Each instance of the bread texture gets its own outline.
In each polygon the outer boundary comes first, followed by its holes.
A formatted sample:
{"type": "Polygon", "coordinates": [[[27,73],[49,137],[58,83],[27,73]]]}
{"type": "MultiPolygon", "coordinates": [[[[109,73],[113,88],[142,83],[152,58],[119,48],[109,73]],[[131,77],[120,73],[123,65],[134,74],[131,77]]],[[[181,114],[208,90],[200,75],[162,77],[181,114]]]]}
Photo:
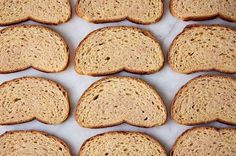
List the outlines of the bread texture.
{"type": "Polygon", "coordinates": [[[215,121],[223,122],[224,123],[236,125],[236,79],[234,78],[215,75],[204,75],[191,80],[179,90],[174,99],[171,109],[171,116],[177,123],[185,125],[190,125],[210,122],[215,121]]]}
{"type": "Polygon", "coordinates": [[[1,135],[0,138],[0,156],[47,156],[71,156],[70,151],[68,147],[63,141],[56,137],[50,135],[43,132],[33,130],[29,130],[27,131],[13,131],[7,132],[1,135]]]}
{"type": "Polygon", "coordinates": [[[68,0],[15,0],[1,0],[0,3],[0,25],[8,25],[30,20],[46,24],[58,24],[67,22],[71,17],[72,12],[71,9],[70,1],[68,0]]]}
{"type": "Polygon", "coordinates": [[[145,74],[150,74],[159,71],[163,67],[164,63],[164,58],[162,50],[159,44],[149,32],[144,30],[133,27],[129,27],[125,26],[121,27],[120,26],[116,27],[108,27],[96,30],[88,35],[80,44],[76,50],[75,59],[75,69],[79,74],[92,75],[94,76],[111,74],[116,73],[122,71],[127,71],[132,73],[145,74]]]}
{"type": "Polygon", "coordinates": [[[68,46],[60,35],[52,30],[41,26],[31,25],[25,25],[21,26],[14,26],[3,29],[0,32],[0,51],[1,55],[0,56],[0,73],[9,73],[24,70],[31,67],[41,71],[50,73],[63,71],[67,66],[69,62],[69,53],[68,46]]]}
{"type": "Polygon", "coordinates": [[[172,15],[176,17],[186,21],[191,20],[202,20],[211,19],[216,17],[220,17],[223,19],[230,21],[236,22],[236,11],[235,13],[236,7],[236,1],[234,0],[185,0],[170,0],[170,11],[172,15]]]}
{"type": "Polygon", "coordinates": [[[168,59],[169,64],[172,69],[177,72],[187,74],[195,72],[213,70],[228,73],[236,73],[236,30],[224,26],[218,25],[190,25],[185,28],[183,32],[176,37],[172,43],[169,50],[168,59]]]}
{"type": "Polygon", "coordinates": [[[133,1],[127,0],[96,0],[98,1],[90,0],[78,0],[76,6],[76,11],[77,15],[86,20],[90,22],[97,23],[113,22],[117,21],[121,21],[126,19],[132,22],[142,24],[149,24],[157,22],[160,20],[163,14],[164,10],[164,5],[162,1],[163,0],[148,0],[144,1],[140,0],[131,0],[133,1]]]}
{"type": "Polygon", "coordinates": [[[78,155],[79,156],[98,156],[102,155],[106,156],[110,155],[113,156],[117,155],[122,156],[126,156],[130,155],[135,156],[167,156],[165,150],[159,142],[151,137],[147,135],[141,133],[135,132],[108,132],[93,137],[87,140],[82,146],[78,155]]]}
{"type": "Polygon", "coordinates": [[[0,85],[0,125],[6,125],[17,124],[27,122],[36,119],[44,123],[49,124],[57,124],[61,123],[66,120],[69,114],[70,109],[68,96],[66,91],[58,84],[52,81],[43,78],[35,77],[24,77],[15,79],[5,82],[0,85]]]}
{"type": "Polygon", "coordinates": [[[81,127],[92,128],[99,128],[111,126],[118,125],[122,123],[127,123],[135,126],[144,127],[151,127],[155,126],[162,125],[166,122],[167,116],[166,108],[161,98],[156,91],[152,87],[142,80],[134,78],[128,77],[108,77],[97,81],[88,88],[84,93],[80,99],[78,103],[77,108],[75,115],[76,120],[81,127]]]}
{"type": "Polygon", "coordinates": [[[222,128],[218,129],[211,127],[197,127],[199,128],[195,128],[188,130],[181,135],[177,140],[174,145],[171,153],[170,156],[223,156],[234,156],[236,152],[236,129],[231,128],[222,128]]]}

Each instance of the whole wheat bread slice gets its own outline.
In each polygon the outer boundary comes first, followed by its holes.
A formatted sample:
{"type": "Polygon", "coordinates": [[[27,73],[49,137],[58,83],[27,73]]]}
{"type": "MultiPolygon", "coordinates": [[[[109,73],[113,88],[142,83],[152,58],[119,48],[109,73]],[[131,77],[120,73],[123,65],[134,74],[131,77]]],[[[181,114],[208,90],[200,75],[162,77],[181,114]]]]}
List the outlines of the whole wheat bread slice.
{"type": "Polygon", "coordinates": [[[94,128],[98,128],[111,126],[116,125],[123,123],[127,123],[135,126],[144,127],[151,127],[159,125],[163,125],[166,121],[167,117],[166,109],[161,98],[155,90],[150,85],[146,83],[142,80],[129,77],[108,77],[97,81],[88,88],[84,93],[80,99],[78,103],[77,108],[75,115],[76,120],[81,127],[94,128]]]}
{"type": "Polygon", "coordinates": [[[75,69],[79,74],[92,75],[96,76],[100,75],[104,75],[116,73],[124,70],[129,72],[141,74],[150,74],[159,71],[163,67],[164,63],[164,58],[162,50],[159,44],[149,32],[144,30],[133,27],[129,27],[125,26],[121,27],[108,27],[96,30],[89,34],[80,44],[76,50],[75,59],[75,69]]]}
{"type": "Polygon", "coordinates": [[[199,128],[195,128],[188,130],[181,135],[176,141],[171,153],[170,156],[235,156],[236,150],[236,129],[230,128],[222,128],[218,129],[211,127],[197,127],[199,128]]]}
{"type": "Polygon", "coordinates": [[[28,130],[26,131],[12,131],[4,133],[5,134],[0,135],[0,156],[71,156],[70,151],[68,147],[63,141],[58,138],[43,132],[32,130],[28,130]]]}
{"type": "Polygon", "coordinates": [[[67,22],[71,17],[72,13],[71,12],[71,8],[70,1],[68,0],[16,0],[1,0],[0,3],[0,25],[8,25],[30,20],[46,24],[58,24],[67,22]]]}
{"type": "Polygon", "coordinates": [[[177,72],[186,74],[195,72],[202,71],[214,70],[227,73],[236,73],[236,30],[224,26],[218,25],[190,25],[185,28],[184,31],[175,38],[170,48],[168,56],[168,61],[170,66],[173,70],[177,72]]]}
{"type": "Polygon", "coordinates": [[[151,137],[142,133],[134,132],[125,132],[121,131],[123,132],[109,132],[98,135],[91,138],[86,141],[85,142],[82,146],[79,152],[78,156],[129,156],[127,155],[134,156],[167,156],[165,150],[159,142],[151,137]]]}
{"type": "Polygon", "coordinates": [[[170,0],[170,10],[173,16],[177,17],[183,20],[204,20],[214,18],[219,16],[220,17],[226,20],[236,22],[236,1],[234,0],[170,0]]]}
{"type": "Polygon", "coordinates": [[[206,75],[195,78],[191,80],[179,90],[174,99],[171,109],[171,115],[174,120],[180,124],[189,125],[204,123],[215,121],[236,125],[236,80],[235,78],[213,75],[206,75]]]}
{"type": "Polygon", "coordinates": [[[57,124],[61,123],[66,120],[69,114],[69,101],[67,93],[60,85],[52,81],[43,78],[35,77],[23,77],[21,78],[15,79],[5,82],[0,85],[0,125],[5,125],[22,123],[30,121],[36,119],[44,123],[49,124],[57,124]]]}
{"type": "Polygon", "coordinates": [[[25,25],[21,26],[14,26],[6,28],[0,31],[0,54],[1,52],[0,59],[0,73],[7,73],[20,71],[31,67],[44,72],[59,72],[64,70],[67,66],[69,62],[69,53],[68,46],[60,35],[52,30],[41,26],[31,25],[25,25]]]}
{"type": "Polygon", "coordinates": [[[164,8],[162,0],[148,0],[144,1],[140,0],[135,0],[129,1],[131,0],[96,0],[98,1],[90,0],[78,0],[76,6],[76,11],[77,15],[86,20],[90,22],[97,23],[113,22],[117,21],[121,21],[126,19],[132,22],[138,23],[141,24],[149,24],[157,22],[160,20],[163,14],[164,10],[164,8]]]}

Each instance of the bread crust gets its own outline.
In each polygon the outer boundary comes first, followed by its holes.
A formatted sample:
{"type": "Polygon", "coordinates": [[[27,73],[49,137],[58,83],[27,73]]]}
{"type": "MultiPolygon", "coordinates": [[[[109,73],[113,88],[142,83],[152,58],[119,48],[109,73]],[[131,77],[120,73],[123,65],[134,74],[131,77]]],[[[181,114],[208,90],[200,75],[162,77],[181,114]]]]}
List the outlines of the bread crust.
{"type": "MultiPolygon", "coordinates": [[[[147,83],[143,80],[138,78],[134,78],[126,76],[108,76],[110,77],[106,77],[94,82],[94,83],[89,86],[90,87],[86,89],[80,98],[77,104],[75,114],[74,116],[77,123],[80,125],[77,119],[78,119],[78,114],[76,113],[78,109],[80,106],[81,101],[85,98],[86,98],[85,95],[86,93],[91,91],[94,87],[95,86],[101,82],[105,80],[112,79],[112,78],[123,79],[133,80],[141,83],[148,87],[150,89],[155,91],[157,97],[158,96],[160,98],[162,107],[163,107],[166,115],[165,117],[165,121],[160,125],[164,125],[167,121],[168,113],[166,109],[166,107],[161,97],[158,93],[154,87],[147,83]]],[[[128,124],[134,126],[136,126],[144,128],[152,128],[147,126],[141,125],[135,125],[127,121],[123,120],[123,121],[112,124],[105,126],[99,125],[101,126],[97,126],[85,127],[87,128],[94,129],[101,128],[105,128],[119,125],[124,124],[128,124]]],[[[151,126],[154,127],[158,124],[151,126]]]]}
{"type": "Polygon", "coordinates": [[[32,65],[25,68],[21,68],[14,70],[4,71],[0,71],[0,74],[5,74],[18,72],[26,70],[30,68],[32,68],[39,71],[47,73],[58,73],[63,71],[68,67],[70,58],[69,48],[67,44],[61,35],[57,32],[47,27],[42,26],[38,25],[17,25],[8,27],[5,28],[0,30],[0,34],[1,34],[9,30],[12,30],[18,28],[34,28],[32,27],[45,30],[55,35],[59,38],[60,38],[66,48],[67,58],[67,62],[66,64],[61,70],[57,71],[48,71],[38,68],[37,68],[33,66],[32,65]]]}
{"type": "MultiPolygon", "coordinates": [[[[58,88],[63,94],[67,100],[67,108],[68,106],[67,114],[66,118],[61,122],[63,122],[67,120],[70,114],[70,110],[71,110],[70,106],[70,102],[68,94],[66,90],[58,83],[54,81],[40,77],[26,76],[24,77],[22,77],[18,78],[3,82],[4,83],[0,84],[0,89],[6,85],[8,85],[8,83],[17,81],[27,79],[35,79],[40,80],[47,81],[51,84],[56,85],[58,88]]],[[[36,120],[42,123],[51,125],[55,125],[56,124],[51,124],[45,121],[41,120],[36,117],[35,117],[31,118],[32,119],[17,122],[13,122],[5,123],[4,124],[0,123],[0,125],[13,125],[20,124],[28,122],[35,120],[36,120]]]]}
{"type": "MultiPolygon", "coordinates": [[[[174,113],[173,108],[175,104],[175,102],[178,96],[189,84],[198,79],[205,78],[210,78],[215,77],[225,79],[230,79],[236,81],[236,79],[233,77],[228,77],[220,75],[212,75],[206,74],[208,75],[201,75],[194,78],[190,80],[180,88],[174,97],[174,98],[171,105],[171,118],[174,119],[174,115],[173,115],[174,113]]],[[[209,123],[214,122],[219,122],[225,124],[232,125],[236,125],[236,123],[234,123],[226,121],[219,119],[215,119],[217,120],[213,120],[205,122],[200,122],[190,123],[184,124],[178,121],[174,121],[181,125],[192,126],[196,125],[209,123]]]]}
{"type": "Polygon", "coordinates": [[[161,0],[162,4],[161,16],[153,21],[151,22],[143,22],[139,20],[134,19],[127,16],[122,18],[116,19],[111,19],[113,18],[102,20],[91,20],[81,15],[79,9],[80,11],[79,6],[80,0],[77,0],[75,10],[76,11],[76,15],[85,20],[88,22],[96,24],[103,23],[108,23],[119,22],[125,20],[127,20],[134,23],[139,24],[146,25],[153,24],[159,22],[162,18],[164,14],[164,4],[163,0],[161,0]]]}
{"type": "Polygon", "coordinates": [[[236,29],[228,27],[223,25],[217,24],[206,25],[202,24],[191,24],[189,25],[188,25],[184,28],[182,32],[181,32],[175,37],[170,46],[168,51],[167,58],[168,58],[167,61],[169,65],[172,70],[178,73],[186,74],[190,74],[198,72],[204,72],[213,71],[220,72],[228,74],[236,74],[236,70],[235,72],[231,72],[226,70],[222,70],[213,68],[211,68],[204,70],[193,70],[189,72],[182,72],[178,71],[175,69],[173,67],[170,61],[171,60],[170,56],[170,52],[175,43],[182,34],[188,30],[192,29],[192,28],[208,26],[210,27],[211,26],[224,28],[235,31],[236,33],[236,29]]]}
{"type": "Polygon", "coordinates": [[[75,68],[77,67],[75,65],[74,68],[77,73],[81,75],[98,76],[103,76],[110,75],[124,71],[136,74],[143,74],[141,75],[148,74],[152,74],[159,71],[163,68],[165,63],[165,59],[163,51],[161,45],[158,40],[154,37],[150,31],[142,29],[136,28],[138,27],[130,26],[110,26],[106,27],[100,28],[89,33],[79,44],[75,50],[74,60],[74,64],[76,65],[76,56],[78,55],[79,51],[78,49],[81,48],[82,44],[92,35],[100,31],[105,30],[110,30],[115,28],[126,29],[130,29],[136,31],[137,31],[152,39],[158,44],[159,44],[162,51],[161,56],[161,57],[163,61],[162,65],[159,70],[153,70],[148,72],[144,71],[140,72],[140,71],[131,70],[126,68],[120,68],[120,69],[108,72],[93,74],[85,74],[80,70],[75,68]]]}

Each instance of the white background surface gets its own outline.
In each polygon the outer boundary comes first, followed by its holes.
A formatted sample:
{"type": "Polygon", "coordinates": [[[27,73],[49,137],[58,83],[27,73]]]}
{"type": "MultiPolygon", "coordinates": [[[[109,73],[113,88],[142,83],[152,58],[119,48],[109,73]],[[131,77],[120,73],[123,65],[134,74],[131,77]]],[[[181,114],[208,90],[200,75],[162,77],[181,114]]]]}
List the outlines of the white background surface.
{"type": "MultiPolygon", "coordinates": [[[[29,69],[24,71],[10,74],[0,74],[0,83],[5,81],[24,76],[38,76],[50,79],[60,83],[69,93],[71,105],[71,113],[69,118],[62,124],[54,126],[55,125],[46,125],[37,121],[34,121],[22,124],[9,126],[0,126],[0,135],[6,131],[15,130],[26,130],[30,129],[41,130],[57,136],[64,140],[69,146],[73,155],[77,155],[78,152],[83,142],[90,137],[100,133],[115,130],[144,132],[159,140],[165,147],[168,153],[176,139],[182,132],[191,127],[178,125],[170,119],[169,112],[172,99],[179,88],[192,78],[205,73],[197,73],[189,75],[179,74],[172,71],[166,63],[164,67],[160,72],[150,75],[136,75],[123,72],[115,75],[124,75],[141,78],[154,86],[158,91],[162,97],[168,109],[168,122],[163,126],[152,128],[141,128],[130,126],[125,124],[109,128],[97,129],[86,129],[79,126],[74,119],[74,111],[78,100],[87,87],[88,87],[96,80],[100,79],[102,77],[96,77],[82,76],[75,73],[73,66],[73,57],[75,49],[79,43],[87,34],[96,29],[107,26],[128,25],[135,26],[151,31],[161,44],[166,57],[168,48],[175,36],[181,32],[185,26],[192,23],[209,24],[222,24],[236,28],[236,23],[232,23],[219,19],[209,20],[201,22],[184,22],[175,18],[170,15],[168,5],[168,1],[165,2],[165,10],[164,15],[161,21],[155,24],[149,25],[139,25],[126,21],[107,24],[94,24],[86,22],[75,15],[75,6],[76,0],[73,0],[72,4],[73,10],[73,18],[68,22],[58,26],[47,26],[55,30],[61,34],[69,45],[71,57],[69,67],[63,72],[55,74],[49,74],[40,72],[33,69],[29,69]]],[[[207,124],[219,127],[231,127],[226,125],[217,123],[207,124]]],[[[28,21],[20,24],[39,24],[31,21],[28,21]]],[[[236,77],[236,75],[228,75],[231,76],[236,77]]],[[[1,29],[5,27],[0,27],[1,29]]]]}

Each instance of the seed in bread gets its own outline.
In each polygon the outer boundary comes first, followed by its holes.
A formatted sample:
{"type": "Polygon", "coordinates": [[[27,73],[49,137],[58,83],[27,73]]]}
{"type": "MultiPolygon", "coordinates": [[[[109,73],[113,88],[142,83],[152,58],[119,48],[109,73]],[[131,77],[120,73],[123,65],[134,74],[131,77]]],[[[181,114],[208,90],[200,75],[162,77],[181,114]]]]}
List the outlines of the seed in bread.
{"type": "Polygon", "coordinates": [[[101,155],[108,156],[116,156],[114,155],[125,156],[129,155],[136,156],[167,156],[165,149],[162,146],[158,141],[149,136],[142,133],[134,132],[108,132],[93,137],[87,140],[82,146],[78,155],[81,156],[103,156],[101,155]]]}
{"type": "Polygon", "coordinates": [[[166,122],[167,114],[166,109],[161,98],[158,94],[152,87],[142,80],[128,77],[108,77],[100,80],[91,85],[85,92],[80,99],[78,103],[77,108],[75,115],[76,120],[82,127],[93,128],[99,128],[111,126],[116,125],[123,123],[127,123],[135,126],[146,127],[150,127],[162,125],[166,122]]]}
{"type": "Polygon", "coordinates": [[[218,129],[210,127],[197,127],[199,128],[195,128],[188,130],[181,135],[177,140],[174,145],[171,153],[170,156],[223,156],[235,156],[236,150],[236,129],[231,128],[222,128],[218,129]]]}
{"type": "Polygon", "coordinates": [[[71,156],[70,151],[68,147],[63,141],[56,137],[50,135],[43,132],[32,130],[30,131],[13,131],[7,132],[1,135],[0,136],[0,156],[37,156],[47,156],[71,156]]]}
{"type": "Polygon", "coordinates": [[[96,0],[98,1],[90,0],[78,0],[76,6],[76,11],[77,15],[86,20],[90,22],[97,23],[113,22],[117,21],[121,21],[126,19],[132,22],[138,23],[141,24],[149,24],[157,22],[160,20],[163,14],[164,10],[164,8],[162,0],[148,0],[144,1],[138,0],[131,0],[133,1],[127,0],[96,0]]]}
{"type": "Polygon", "coordinates": [[[30,20],[46,24],[58,24],[67,22],[71,17],[71,6],[69,0],[59,0],[61,1],[55,0],[1,0],[0,3],[0,25],[8,25],[30,20]]]}
{"type": "Polygon", "coordinates": [[[174,99],[171,110],[171,116],[177,123],[185,125],[190,125],[215,121],[231,124],[236,124],[236,80],[235,78],[213,75],[206,75],[195,78],[191,80],[179,90],[174,99]]]}
{"type": "Polygon", "coordinates": [[[226,20],[236,22],[236,1],[234,0],[185,0],[170,0],[170,10],[173,16],[177,17],[183,20],[204,20],[214,18],[218,16],[226,20]]]}
{"type": "Polygon", "coordinates": [[[35,77],[24,77],[5,82],[0,85],[0,125],[4,125],[17,124],[27,122],[36,119],[44,123],[49,124],[57,124],[61,123],[66,120],[69,114],[69,102],[67,92],[58,84],[52,81],[46,79],[35,77]]]}
{"type": "Polygon", "coordinates": [[[100,75],[104,75],[116,73],[124,70],[129,72],[141,74],[150,74],[159,71],[163,67],[164,63],[164,58],[162,50],[159,44],[149,32],[138,28],[132,27],[122,26],[124,27],[108,27],[96,30],[88,35],[80,44],[76,50],[75,59],[75,69],[79,74],[92,75],[96,76],[100,75]]]}
{"type": "Polygon", "coordinates": [[[224,26],[216,25],[192,25],[187,27],[186,27],[182,33],[176,37],[171,46],[169,52],[168,57],[168,61],[170,66],[174,71],[187,74],[200,71],[216,70],[217,71],[229,73],[236,73],[236,30],[224,26]]]}
{"type": "Polygon", "coordinates": [[[1,52],[0,59],[0,73],[7,73],[20,71],[31,67],[45,72],[58,72],[62,71],[67,67],[69,59],[69,54],[68,47],[63,39],[59,34],[55,32],[50,29],[40,26],[30,25],[25,25],[21,26],[14,26],[6,28],[0,31],[0,54],[1,52]]]}

